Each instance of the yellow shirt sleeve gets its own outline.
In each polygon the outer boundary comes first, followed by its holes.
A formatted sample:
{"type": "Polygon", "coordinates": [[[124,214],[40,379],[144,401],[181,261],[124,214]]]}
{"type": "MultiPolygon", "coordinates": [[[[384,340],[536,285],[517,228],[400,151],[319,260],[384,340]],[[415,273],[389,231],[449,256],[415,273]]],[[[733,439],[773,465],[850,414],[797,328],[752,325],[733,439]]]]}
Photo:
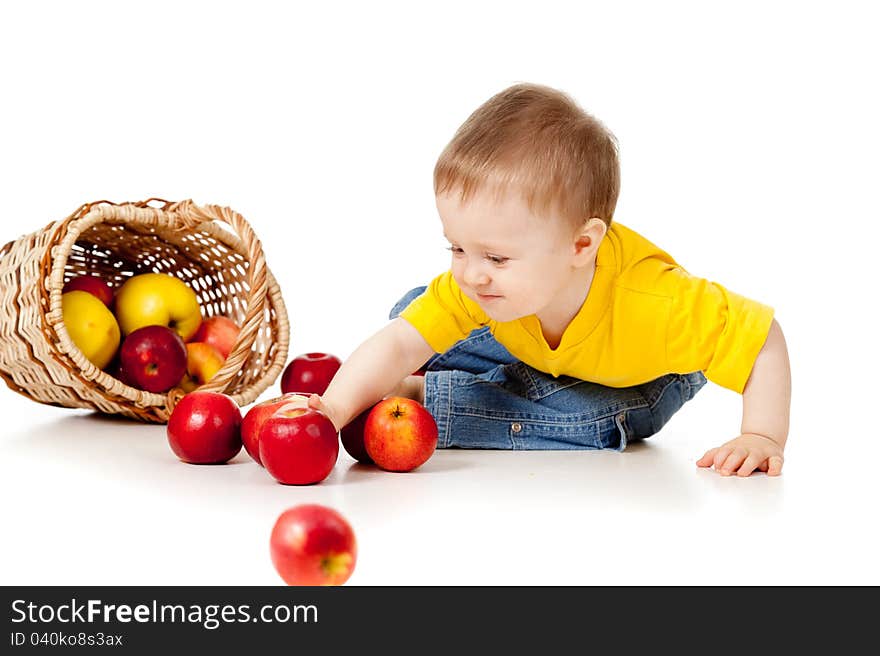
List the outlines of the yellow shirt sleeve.
{"type": "Polygon", "coordinates": [[[458,341],[468,336],[471,331],[487,323],[488,319],[475,303],[466,298],[452,277],[451,270],[434,278],[423,294],[416,298],[399,315],[414,327],[437,353],[445,352],[458,341]]]}
{"type": "Polygon", "coordinates": [[[742,393],[750,375],[755,361],[766,340],[774,315],[773,308],[737,294],[716,283],[692,276],[677,267],[667,274],[680,277],[676,283],[667,335],[667,357],[671,370],[681,373],[702,370],[708,379],[726,388],[742,393]]]}

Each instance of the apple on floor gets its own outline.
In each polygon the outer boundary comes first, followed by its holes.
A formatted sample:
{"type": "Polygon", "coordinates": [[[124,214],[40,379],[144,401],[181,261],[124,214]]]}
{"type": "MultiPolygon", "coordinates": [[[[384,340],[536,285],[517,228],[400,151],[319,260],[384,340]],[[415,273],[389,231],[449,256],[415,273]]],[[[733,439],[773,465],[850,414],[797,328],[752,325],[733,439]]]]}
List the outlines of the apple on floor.
{"type": "Polygon", "coordinates": [[[184,396],[172,410],[166,429],[169,446],[181,461],[193,464],[223,464],[235,457],[241,449],[242,445],[240,428],[242,420],[240,409],[231,397],[220,393],[203,391],[195,391],[184,396]]]}
{"type": "Polygon", "coordinates": [[[355,568],[357,557],[357,544],[354,532],[349,522],[337,510],[318,504],[303,504],[288,509],[277,518],[270,535],[270,554],[275,569],[286,583],[293,586],[310,586],[341,585],[349,579],[355,568]]]}
{"type": "Polygon", "coordinates": [[[338,458],[339,436],[333,424],[324,414],[307,407],[308,397],[301,395],[281,406],[263,423],[258,438],[260,460],[268,473],[280,483],[290,485],[306,485],[320,482],[328,476],[334,467],[338,458]]]}
{"type": "Polygon", "coordinates": [[[281,384],[281,393],[288,393],[292,392],[306,394],[313,393],[323,395],[341,365],[341,360],[332,354],[315,352],[298,355],[287,365],[282,373],[281,384]]]}

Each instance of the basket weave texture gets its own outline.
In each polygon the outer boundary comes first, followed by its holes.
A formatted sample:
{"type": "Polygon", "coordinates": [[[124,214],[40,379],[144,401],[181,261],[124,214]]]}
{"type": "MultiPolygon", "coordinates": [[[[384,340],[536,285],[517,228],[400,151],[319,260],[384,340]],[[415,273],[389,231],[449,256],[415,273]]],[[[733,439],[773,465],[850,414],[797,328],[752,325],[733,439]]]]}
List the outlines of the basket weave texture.
{"type": "Polygon", "coordinates": [[[185,282],[197,293],[203,316],[226,315],[241,327],[236,344],[218,373],[198,390],[227,393],[240,407],[252,403],[275,381],[286,363],[289,341],[289,324],[280,288],[265,263],[261,243],[243,216],[226,207],[152,199],[117,204],[105,200],[84,204],[70,216],[6,244],[0,251],[0,375],[11,389],[43,404],[85,409],[163,424],[185,392],[177,387],[162,395],[131,388],[93,365],[72,342],[62,321],[61,296],[65,281],[82,274],[97,275],[117,288],[131,276],[152,272],[172,274],[185,282]]]}

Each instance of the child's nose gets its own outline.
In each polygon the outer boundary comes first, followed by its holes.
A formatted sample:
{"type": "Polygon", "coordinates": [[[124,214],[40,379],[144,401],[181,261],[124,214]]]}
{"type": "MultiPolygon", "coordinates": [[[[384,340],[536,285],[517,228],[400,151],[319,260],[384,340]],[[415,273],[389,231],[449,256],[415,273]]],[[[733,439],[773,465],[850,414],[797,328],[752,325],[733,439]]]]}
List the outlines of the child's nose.
{"type": "Polygon", "coordinates": [[[490,277],[481,263],[470,263],[465,267],[464,276],[464,280],[467,285],[475,287],[487,285],[491,279],[490,277]]]}

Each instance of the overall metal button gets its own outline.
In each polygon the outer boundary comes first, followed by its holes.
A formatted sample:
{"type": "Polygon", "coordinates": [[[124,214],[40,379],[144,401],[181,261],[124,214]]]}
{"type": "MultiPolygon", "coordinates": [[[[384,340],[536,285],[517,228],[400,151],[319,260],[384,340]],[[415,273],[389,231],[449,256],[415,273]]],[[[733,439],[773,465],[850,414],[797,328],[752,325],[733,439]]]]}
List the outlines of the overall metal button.
{"type": "Polygon", "coordinates": [[[511,426],[511,430],[513,433],[517,433],[521,432],[522,428],[522,424],[517,422],[518,423],[513,423],[511,426]]]}

